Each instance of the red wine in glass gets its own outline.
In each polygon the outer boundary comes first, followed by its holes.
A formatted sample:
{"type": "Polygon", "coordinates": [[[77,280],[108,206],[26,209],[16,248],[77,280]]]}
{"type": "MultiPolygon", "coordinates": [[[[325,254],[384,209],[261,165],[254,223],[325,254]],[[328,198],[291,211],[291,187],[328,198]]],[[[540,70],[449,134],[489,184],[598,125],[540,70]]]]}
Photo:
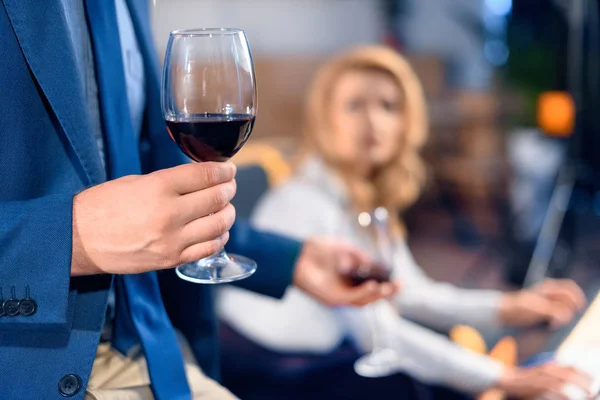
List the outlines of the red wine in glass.
{"type": "Polygon", "coordinates": [[[381,263],[376,263],[371,266],[367,268],[359,268],[351,273],[350,272],[349,278],[353,286],[358,286],[366,282],[371,280],[375,281],[379,283],[389,282],[391,278],[391,269],[381,263]]]}
{"type": "Polygon", "coordinates": [[[216,161],[226,161],[238,152],[248,139],[252,130],[255,118],[254,116],[245,114],[201,114],[188,117],[182,121],[166,121],[168,130],[172,138],[186,155],[197,162],[216,161]]]}

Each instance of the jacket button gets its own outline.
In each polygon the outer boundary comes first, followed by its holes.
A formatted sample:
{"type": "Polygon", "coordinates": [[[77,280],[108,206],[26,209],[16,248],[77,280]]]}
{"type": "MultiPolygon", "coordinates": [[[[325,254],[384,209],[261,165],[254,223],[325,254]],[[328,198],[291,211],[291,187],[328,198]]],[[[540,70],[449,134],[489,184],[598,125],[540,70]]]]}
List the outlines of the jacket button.
{"type": "Polygon", "coordinates": [[[4,302],[4,311],[7,316],[15,316],[19,314],[19,304],[20,304],[19,300],[13,299],[9,299],[4,302]]]}
{"type": "Polygon", "coordinates": [[[71,397],[78,393],[81,387],[81,380],[77,375],[73,374],[68,374],[63,377],[59,382],[58,387],[60,394],[65,397],[71,397]]]}
{"type": "Polygon", "coordinates": [[[22,316],[30,316],[34,314],[37,310],[37,306],[36,302],[32,299],[26,299],[28,298],[21,300],[19,306],[19,311],[22,316]]]}

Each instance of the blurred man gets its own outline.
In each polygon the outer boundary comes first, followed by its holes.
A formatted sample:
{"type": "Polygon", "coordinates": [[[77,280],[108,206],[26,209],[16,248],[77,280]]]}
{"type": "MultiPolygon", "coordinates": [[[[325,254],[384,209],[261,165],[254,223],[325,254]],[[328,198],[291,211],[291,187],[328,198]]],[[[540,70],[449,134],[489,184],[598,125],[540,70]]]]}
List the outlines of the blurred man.
{"type": "Polygon", "coordinates": [[[280,237],[258,233],[243,223],[233,224],[235,213],[229,202],[235,193],[235,167],[228,163],[187,164],[166,133],[159,107],[158,73],[149,24],[147,0],[48,0],[44,1],[0,0],[0,229],[0,283],[4,296],[0,304],[0,398],[41,399],[85,398],[108,399],[153,399],[230,398],[230,394],[202,374],[217,377],[217,345],[211,288],[180,281],[168,268],[212,254],[229,240],[227,249],[250,256],[260,264],[255,276],[239,283],[243,287],[280,297],[291,282],[327,304],[362,304],[393,294],[394,286],[371,283],[355,288],[346,286],[338,271],[369,262],[362,255],[340,243],[315,238],[302,245],[280,237]],[[116,296],[108,319],[112,326],[101,339],[111,286],[116,296]]]}

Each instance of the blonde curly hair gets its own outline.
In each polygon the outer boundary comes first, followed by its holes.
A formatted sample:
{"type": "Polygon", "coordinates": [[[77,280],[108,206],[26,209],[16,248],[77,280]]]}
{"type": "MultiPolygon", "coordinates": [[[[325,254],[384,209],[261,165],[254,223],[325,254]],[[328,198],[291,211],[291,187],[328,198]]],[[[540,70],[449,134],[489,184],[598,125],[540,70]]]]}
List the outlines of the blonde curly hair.
{"type": "Polygon", "coordinates": [[[362,210],[384,205],[391,211],[402,211],[417,200],[425,183],[426,171],[419,151],[427,139],[428,123],[426,106],[422,87],[415,73],[407,61],[395,51],[383,46],[369,46],[356,48],[335,57],[324,65],[317,73],[309,90],[305,106],[304,141],[300,154],[300,160],[311,154],[316,154],[323,158],[327,165],[343,178],[349,190],[350,200],[354,208],[362,210]],[[328,109],[330,96],[341,75],[350,70],[380,71],[392,77],[403,93],[404,99],[400,106],[407,122],[402,137],[402,142],[397,155],[392,162],[376,171],[374,178],[368,182],[358,182],[353,171],[336,161],[335,152],[328,143],[329,127],[328,109]]]}

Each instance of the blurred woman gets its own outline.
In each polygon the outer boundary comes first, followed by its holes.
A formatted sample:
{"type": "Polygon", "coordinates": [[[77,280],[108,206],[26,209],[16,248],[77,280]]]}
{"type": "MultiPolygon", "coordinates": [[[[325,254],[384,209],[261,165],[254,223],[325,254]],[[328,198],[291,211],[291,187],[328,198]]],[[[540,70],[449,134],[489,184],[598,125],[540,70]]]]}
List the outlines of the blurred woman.
{"type": "MultiPolygon", "coordinates": [[[[360,213],[382,205],[395,217],[418,199],[426,174],[419,152],[426,139],[428,126],[426,108],[421,86],[409,64],[393,50],[377,46],[359,48],[334,58],[320,70],[309,92],[306,110],[305,133],[300,166],[288,182],[267,194],[256,209],[252,222],[260,228],[300,238],[316,235],[341,235],[355,242],[358,233],[345,223],[360,213]]],[[[457,324],[465,324],[483,330],[505,326],[528,326],[546,322],[556,326],[568,323],[585,302],[581,290],[571,281],[547,280],[533,289],[512,293],[484,290],[467,290],[434,281],[427,277],[415,262],[407,246],[401,220],[393,219],[389,227],[394,236],[392,276],[402,282],[402,290],[389,304],[386,321],[380,329],[387,345],[397,349],[401,355],[398,369],[424,382],[443,385],[474,394],[496,386],[519,398],[549,391],[559,393],[566,382],[586,385],[586,379],[578,373],[552,365],[526,370],[506,368],[494,360],[459,347],[443,336],[425,327],[446,330],[457,324]]],[[[318,303],[297,289],[291,288],[280,302],[236,288],[228,287],[220,291],[218,302],[221,318],[247,338],[273,351],[325,354],[334,350],[347,336],[361,352],[369,351],[372,342],[365,308],[329,308],[318,303]]]]}

